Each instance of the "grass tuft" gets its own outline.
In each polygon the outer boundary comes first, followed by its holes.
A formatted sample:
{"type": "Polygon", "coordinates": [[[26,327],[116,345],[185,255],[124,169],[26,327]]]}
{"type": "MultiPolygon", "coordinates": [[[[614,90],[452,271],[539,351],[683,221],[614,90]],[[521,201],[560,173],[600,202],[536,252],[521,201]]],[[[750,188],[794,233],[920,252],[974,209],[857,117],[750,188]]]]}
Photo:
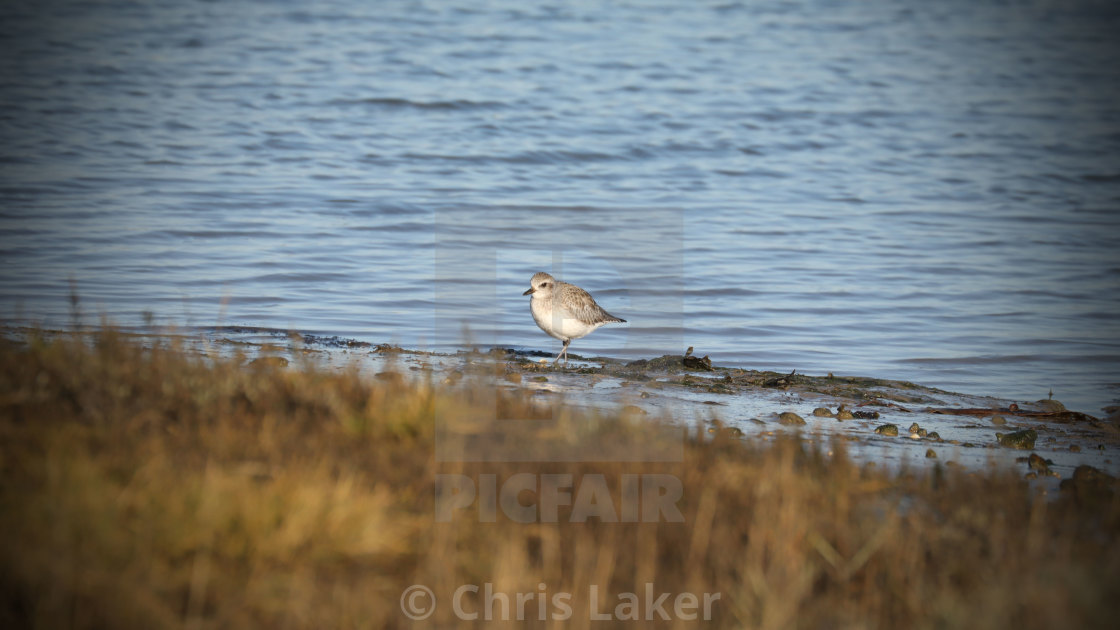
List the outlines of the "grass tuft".
{"type": "MultiPolygon", "coordinates": [[[[480,371],[448,385],[433,374],[365,376],[313,367],[246,366],[243,357],[203,359],[169,343],[145,346],[109,330],[92,335],[0,343],[0,626],[53,628],[395,628],[412,626],[400,611],[400,593],[413,583],[430,586],[442,603],[427,624],[438,628],[475,625],[455,618],[448,600],[458,585],[487,583],[504,593],[573,592],[570,621],[538,621],[536,603],[527,607],[528,626],[590,627],[587,593],[593,584],[613,609],[618,592],[641,593],[647,581],[659,592],[721,593],[710,627],[1036,628],[1111,627],[1120,603],[1120,502],[1107,486],[1092,496],[1043,497],[1011,471],[937,468],[933,474],[889,473],[850,460],[839,442],[826,453],[793,439],[758,445],[725,435],[680,434],[681,460],[663,463],[590,462],[494,463],[436,461],[436,443],[450,444],[469,460],[474,437],[501,440],[534,457],[548,444],[579,452],[607,442],[641,443],[655,421],[536,402],[525,392],[480,371]],[[459,512],[449,524],[434,520],[436,474],[495,475],[499,482],[522,472],[602,476],[616,489],[625,475],[659,473],[681,479],[683,523],[567,522],[572,508],[561,505],[557,522],[516,523],[499,511],[495,522],[480,522],[477,509],[459,512]]],[[[465,600],[474,611],[486,604],[477,597],[465,600]]]]}

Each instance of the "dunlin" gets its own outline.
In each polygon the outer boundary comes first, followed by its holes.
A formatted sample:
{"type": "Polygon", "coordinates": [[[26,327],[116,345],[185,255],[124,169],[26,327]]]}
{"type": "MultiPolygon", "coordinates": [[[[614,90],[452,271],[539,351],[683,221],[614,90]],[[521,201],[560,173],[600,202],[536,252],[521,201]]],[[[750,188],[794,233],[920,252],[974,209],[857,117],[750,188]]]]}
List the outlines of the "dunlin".
{"type": "Polygon", "coordinates": [[[557,280],[547,273],[538,272],[531,279],[531,287],[522,295],[532,295],[530,306],[534,320],[541,329],[549,335],[563,342],[563,348],[554,361],[554,365],[563,356],[567,362],[567,350],[572,339],[584,337],[606,323],[625,323],[625,320],[613,316],[600,307],[588,292],[577,286],[557,280]]]}

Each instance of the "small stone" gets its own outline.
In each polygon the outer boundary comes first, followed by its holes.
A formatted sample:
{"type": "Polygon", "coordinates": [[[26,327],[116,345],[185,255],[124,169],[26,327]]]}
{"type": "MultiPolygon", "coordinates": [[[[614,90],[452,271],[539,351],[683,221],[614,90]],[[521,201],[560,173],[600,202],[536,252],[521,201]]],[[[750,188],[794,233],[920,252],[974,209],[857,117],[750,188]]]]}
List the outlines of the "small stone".
{"type": "Polygon", "coordinates": [[[990,422],[995,425],[1002,425],[1006,424],[1006,420],[1003,416],[995,415],[990,418],[990,422]]]}
{"type": "Polygon", "coordinates": [[[1048,472],[1050,463],[1051,465],[1053,462],[1042,457],[1035,453],[1031,453],[1027,460],[1028,466],[1031,470],[1035,470],[1039,471],[1048,472]]]}
{"type": "Polygon", "coordinates": [[[887,424],[879,427],[875,429],[875,433],[883,435],[892,436],[898,436],[898,429],[897,425],[893,424],[887,424]]]}
{"type": "Polygon", "coordinates": [[[536,376],[530,379],[532,382],[536,382],[541,383],[548,382],[548,378],[545,376],[536,376]]]}
{"type": "Polygon", "coordinates": [[[698,358],[687,353],[682,359],[682,362],[685,367],[694,370],[709,371],[713,370],[709,356],[698,358]]]}
{"type": "Polygon", "coordinates": [[[1070,445],[1069,450],[1072,452],[1077,453],[1081,452],[1081,449],[1079,445],[1073,444],[1074,445],[1070,445]]]}
{"type": "Polygon", "coordinates": [[[919,431],[920,427],[918,423],[914,422],[911,426],[910,424],[909,431],[911,434],[915,434],[919,431]]]}
{"type": "Polygon", "coordinates": [[[645,391],[643,391],[638,395],[643,399],[652,397],[650,393],[645,391]]]}
{"type": "Polygon", "coordinates": [[[1060,490],[1074,493],[1079,499],[1086,500],[1112,501],[1118,486],[1116,478],[1100,470],[1088,465],[1078,465],[1071,478],[1062,480],[1060,484],[1060,490]]]}
{"type": "Polygon", "coordinates": [[[1032,429],[1028,429],[1006,434],[996,433],[997,440],[1001,446],[1012,448],[1029,450],[1034,448],[1035,442],[1038,436],[1036,431],[1032,429]]]}
{"type": "Polygon", "coordinates": [[[934,440],[941,441],[941,437],[938,432],[934,431],[935,432],[929,432],[927,436],[929,439],[934,440]]]}
{"type": "Polygon", "coordinates": [[[1066,411],[1065,406],[1057,400],[1049,399],[1044,399],[1036,402],[1043,408],[1044,411],[1051,412],[1059,412],[1066,411]]]}
{"type": "Polygon", "coordinates": [[[836,420],[841,421],[855,418],[852,412],[846,409],[841,409],[836,415],[836,420]]]}
{"type": "Polygon", "coordinates": [[[1072,479],[1080,481],[1092,482],[1115,483],[1116,478],[1092,466],[1086,465],[1080,465],[1075,469],[1072,479]]]}
{"type": "Polygon", "coordinates": [[[920,428],[918,430],[918,436],[921,437],[927,437],[927,433],[926,429],[920,428]]]}
{"type": "Polygon", "coordinates": [[[832,417],[836,415],[827,408],[823,407],[818,407],[813,410],[812,415],[818,417],[832,417]]]}
{"type": "Polygon", "coordinates": [[[852,412],[855,417],[861,419],[878,419],[880,416],[879,412],[875,411],[868,411],[859,410],[852,412]]]}
{"type": "Polygon", "coordinates": [[[784,425],[805,425],[806,421],[802,417],[795,413],[791,412],[782,412],[779,416],[779,422],[784,425]]]}
{"type": "Polygon", "coordinates": [[[936,452],[932,449],[931,448],[926,450],[925,457],[927,458],[931,458],[936,459],[937,457],[936,452]]]}

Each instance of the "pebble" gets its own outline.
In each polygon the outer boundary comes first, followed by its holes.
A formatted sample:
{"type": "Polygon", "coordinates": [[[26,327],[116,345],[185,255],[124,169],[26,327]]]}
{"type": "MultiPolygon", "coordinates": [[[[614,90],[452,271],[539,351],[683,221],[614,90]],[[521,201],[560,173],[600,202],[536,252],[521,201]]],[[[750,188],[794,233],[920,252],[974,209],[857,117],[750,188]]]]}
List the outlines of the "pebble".
{"type": "Polygon", "coordinates": [[[791,412],[782,412],[779,416],[779,422],[784,425],[805,425],[806,421],[802,417],[795,413],[791,412]]]}
{"type": "Polygon", "coordinates": [[[996,436],[997,440],[1001,446],[1020,449],[1033,449],[1037,437],[1037,432],[1032,429],[1028,429],[1007,434],[997,433],[996,436]]]}
{"type": "Polygon", "coordinates": [[[1006,424],[1006,420],[1003,416],[995,415],[990,418],[990,422],[995,425],[1002,425],[1006,424]]]}
{"type": "Polygon", "coordinates": [[[846,409],[841,409],[836,415],[837,420],[839,421],[853,419],[854,417],[853,413],[846,409]]]}
{"type": "Polygon", "coordinates": [[[898,436],[898,429],[897,425],[893,424],[887,424],[879,427],[875,429],[875,433],[883,435],[894,436],[898,436]]]}
{"type": "Polygon", "coordinates": [[[931,448],[926,450],[925,457],[928,458],[937,458],[936,452],[932,449],[931,448]]]}
{"type": "Polygon", "coordinates": [[[1080,494],[1085,493],[1105,496],[1111,498],[1117,485],[1117,479],[1107,473],[1088,465],[1078,465],[1074,471],[1072,477],[1061,481],[1060,489],[1064,491],[1074,491],[1080,494]]]}
{"type": "Polygon", "coordinates": [[[1044,471],[1042,472],[1048,471],[1049,464],[1054,463],[1048,460],[1047,460],[1035,453],[1031,453],[1028,459],[1028,466],[1031,470],[1044,471]]]}
{"type": "Polygon", "coordinates": [[[1057,400],[1049,399],[1038,400],[1037,402],[1046,412],[1059,412],[1066,411],[1065,406],[1057,400]]]}
{"type": "Polygon", "coordinates": [[[818,407],[813,410],[812,415],[818,417],[832,417],[836,415],[827,408],[823,407],[818,407]]]}

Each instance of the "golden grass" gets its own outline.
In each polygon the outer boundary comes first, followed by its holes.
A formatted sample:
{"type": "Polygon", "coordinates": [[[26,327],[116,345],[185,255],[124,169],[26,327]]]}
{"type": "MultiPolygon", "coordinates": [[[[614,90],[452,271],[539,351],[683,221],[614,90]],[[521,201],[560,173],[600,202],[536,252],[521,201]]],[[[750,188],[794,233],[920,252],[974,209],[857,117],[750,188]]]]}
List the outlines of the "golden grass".
{"type": "MultiPolygon", "coordinates": [[[[456,619],[448,600],[459,584],[489,584],[504,593],[571,592],[572,619],[538,621],[536,604],[527,607],[528,625],[539,627],[642,626],[686,627],[689,621],[590,623],[587,593],[594,584],[612,609],[620,592],[641,593],[647,581],[660,592],[722,593],[708,627],[991,628],[1111,627],[1120,609],[1120,503],[1113,492],[1054,499],[1040,496],[1013,472],[938,470],[932,474],[890,474],[851,462],[838,443],[828,455],[792,439],[764,446],[722,436],[684,435],[683,460],[669,463],[438,463],[434,453],[436,417],[461,434],[478,429],[464,418],[520,418],[509,440],[639,440],[649,423],[535,405],[520,390],[502,391],[480,374],[451,387],[424,373],[417,378],[371,377],[313,368],[255,369],[236,359],[202,359],[170,346],[146,348],[106,331],[92,338],[0,343],[0,626],[11,628],[394,628],[414,625],[400,612],[400,593],[411,584],[427,584],[441,601],[434,616],[416,627],[464,627],[478,623],[456,619]],[[614,488],[623,473],[665,473],[681,479],[683,523],[568,523],[562,506],[558,523],[479,522],[477,512],[461,511],[451,523],[434,522],[434,483],[437,473],[496,474],[499,481],[519,472],[603,474],[614,488]]],[[[482,610],[481,598],[468,598],[471,610],[482,610]]]]}

